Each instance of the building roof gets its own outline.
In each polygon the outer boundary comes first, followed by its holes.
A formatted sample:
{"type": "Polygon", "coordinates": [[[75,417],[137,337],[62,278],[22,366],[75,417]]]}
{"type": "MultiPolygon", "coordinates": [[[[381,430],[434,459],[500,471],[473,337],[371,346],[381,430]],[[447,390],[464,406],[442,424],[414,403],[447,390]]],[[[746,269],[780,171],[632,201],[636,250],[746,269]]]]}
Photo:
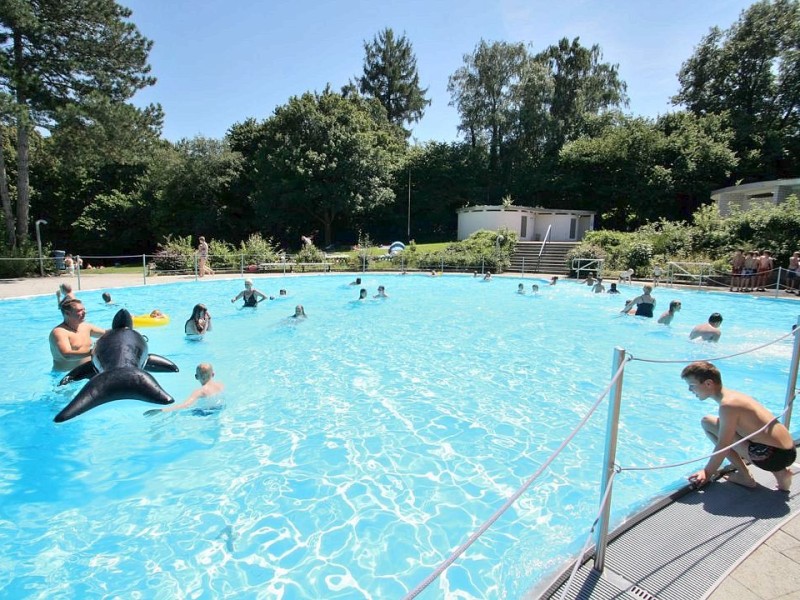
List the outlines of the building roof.
{"type": "Polygon", "coordinates": [[[512,205],[511,206],[497,205],[478,205],[464,207],[457,209],[457,213],[468,212],[524,212],[544,215],[548,214],[563,215],[592,216],[596,215],[596,211],[579,210],[571,209],[551,209],[540,207],[532,207],[512,205]]]}

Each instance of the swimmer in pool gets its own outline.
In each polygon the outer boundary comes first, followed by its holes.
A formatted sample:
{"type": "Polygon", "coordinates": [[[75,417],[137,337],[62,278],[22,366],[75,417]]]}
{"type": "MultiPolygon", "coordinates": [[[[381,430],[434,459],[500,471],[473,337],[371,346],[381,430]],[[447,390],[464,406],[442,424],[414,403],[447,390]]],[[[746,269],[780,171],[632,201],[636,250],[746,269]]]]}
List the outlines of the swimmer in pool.
{"type": "Polygon", "coordinates": [[[149,317],[153,319],[163,319],[167,317],[160,311],[161,310],[156,309],[149,314],[149,317]]]}
{"type": "Polygon", "coordinates": [[[358,300],[363,300],[367,299],[367,291],[365,288],[361,288],[358,300]]]}
{"type": "Polygon", "coordinates": [[[98,338],[104,334],[105,330],[85,321],[86,311],[84,305],[79,299],[73,298],[62,302],[60,308],[63,318],[63,322],[54,328],[49,335],[49,343],[53,361],[53,369],[57,371],[69,371],[77,366],[90,361],[92,352],[92,338],[98,338]]]}
{"type": "Polygon", "coordinates": [[[361,285],[361,277],[357,278],[352,282],[348,285],[352,286],[356,286],[361,285]]]}
{"type": "Polygon", "coordinates": [[[292,318],[299,319],[303,319],[307,317],[307,316],[302,305],[297,305],[295,308],[295,313],[290,317],[292,318]]]}
{"type": "Polygon", "coordinates": [[[721,336],[721,330],[720,328],[723,318],[720,313],[712,313],[709,317],[707,323],[700,324],[694,327],[690,333],[688,338],[692,339],[701,338],[703,341],[718,342],[721,336]]]}
{"type": "Polygon", "coordinates": [[[682,307],[681,302],[676,300],[670,301],[669,309],[662,314],[659,318],[658,321],[659,324],[669,325],[672,321],[676,313],[680,311],[682,307]]]}
{"type": "Polygon", "coordinates": [[[617,284],[616,282],[612,282],[611,284],[610,282],[610,287],[607,293],[610,294],[618,294],[620,293],[618,289],[617,288],[617,284]]]}
{"type": "Polygon", "coordinates": [[[558,280],[558,276],[553,275],[551,278],[549,285],[554,286],[557,284],[558,280]]]}
{"type": "Polygon", "coordinates": [[[235,302],[240,298],[244,298],[244,307],[255,307],[260,302],[267,299],[267,296],[253,287],[253,282],[249,279],[245,279],[244,283],[245,289],[237,294],[234,298],[231,299],[231,303],[235,302]]]}
{"type": "Polygon", "coordinates": [[[756,487],[756,482],[749,471],[745,459],[759,468],[773,473],[780,491],[790,491],[792,476],[790,468],[796,459],[796,452],[793,439],[788,429],[774,417],[771,412],[753,398],[740,392],[723,387],[720,372],[712,363],[699,361],[687,365],[681,373],[681,377],[688,385],[690,390],[700,401],[711,398],[719,405],[717,416],[707,415],[700,422],[706,435],[715,445],[715,452],[731,445],[764,428],[746,442],[739,443],[725,454],[716,454],[710,458],[704,468],[688,476],[689,481],[699,487],[707,483],[717,471],[726,457],[737,470],[726,477],[728,481],[750,488],[756,487]]]}
{"type": "Polygon", "coordinates": [[[531,293],[534,294],[538,293],[539,289],[539,288],[538,284],[532,284],[531,293]]]}
{"type": "Polygon", "coordinates": [[[152,409],[145,412],[144,416],[150,417],[163,412],[170,412],[190,408],[200,408],[197,404],[199,400],[216,396],[224,390],[224,385],[214,379],[215,374],[211,363],[200,363],[196,369],[195,377],[199,382],[201,387],[191,393],[184,402],[161,409],[152,409]]]}
{"type": "Polygon", "coordinates": [[[102,299],[103,299],[105,304],[112,304],[112,297],[110,293],[106,292],[105,291],[102,295],[102,299]]]}
{"type": "Polygon", "coordinates": [[[523,295],[525,294],[524,284],[520,283],[518,285],[517,293],[523,295]]]}
{"type": "Polygon", "coordinates": [[[385,291],[385,287],[382,285],[378,287],[378,293],[373,297],[376,298],[388,298],[388,296],[385,291]]]}
{"type": "Polygon", "coordinates": [[[194,306],[191,317],[185,322],[185,335],[202,335],[211,330],[211,316],[204,304],[198,304],[194,306]]]}
{"type": "Polygon", "coordinates": [[[633,299],[628,301],[622,310],[621,313],[628,313],[631,309],[635,307],[635,315],[651,318],[653,317],[653,310],[656,304],[656,299],[651,294],[653,289],[651,285],[643,285],[643,294],[642,294],[633,299]]]}

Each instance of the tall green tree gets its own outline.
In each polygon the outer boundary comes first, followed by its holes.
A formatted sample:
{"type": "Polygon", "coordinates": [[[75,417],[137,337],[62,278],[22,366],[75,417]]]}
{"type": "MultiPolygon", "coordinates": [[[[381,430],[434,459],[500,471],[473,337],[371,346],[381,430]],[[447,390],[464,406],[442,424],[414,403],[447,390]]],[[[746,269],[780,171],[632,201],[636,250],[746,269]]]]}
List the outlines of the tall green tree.
{"type": "Polygon", "coordinates": [[[797,175],[800,164],[800,4],[795,0],[761,0],[743,11],[737,22],[725,31],[715,27],[703,38],[693,54],[683,65],[679,73],[680,91],[673,99],[674,103],[683,105],[697,115],[711,114],[727,115],[729,123],[735,134],[733,145],[739,159],[739,166],[732,177],[748,181],[797,175]]]}
{"type": "Polygon", "coordinates": [[[359,81],[359,88],[361,93],[376,99],[385,108],[389,121],[400,127],[418,121],[423,117],[425,107],[431,103],[425,96],[428,90],[420,87],[419,76],[415,57],[410,41],[403,35],[397,38],[391,28],[386,28],[375,36],[372,41],[364,44],[365,56],[362,75],[359,81]]]}
{"type": "Polygon", "coordinates": [[[519,86],[528,55],[522,43],[492,42],[481,41],[473,52],[464,56],[464,65],[449,77],[448,90],[451,95],[451,104],[457,108],[462,119],[459,127],[474,148],[483,143],[488,146],[489,156],[490,189],[487,195],[495,199],[502,195],[502,183],[500,179],[500,163],[505,140],[513,129],[518,115],[519,97],[519,86]]]}
{"type": "MultiPolygon", "coordinates": [[[[131,11],[112,0],[4,0],[0,5],[0,121],[16,128],[17,162],[16,215],[12,212],[10,195],[2,193],[7,184],[6,172],[0,172],[0,186],[9,243],[24,242],[28,235],[30,199],[29,158],[29,135],[33,127],[51,128],[66,114],[76,115],[93,98],[105,98],[111,105],[128,101],[137,90],[154,83],[147,60],[152,43],[141,35],[134,24],[129,21],[131,11]]],[[[91,119],[93,114],[89,110],[84,116],[91,119]]],[[[94,101],[92,105],[95,109],[102,104],[94,101]]],[[[0,134],[8,130],[0,127],[0,134]]]]}
{"type": "Polygon", "coordinates": [[[264,135],[258,147],[255,163],[257,170],[256,188],[253,193],[257,215],[285,235],[288,228],[304,234],[314,227],[323,228],[325,244],[331,244],[334,224],[343,218],[357,219],[367,211],[393,200],[392,175],[402,155],[404,141],[402,133],[386,119],[385,111],[371,100],[356,96],[344,97],[327,89],[322,94],[308,93],[290,99],[286,105],[277,108],[274,115],[264,123],[264,135]]]}
{"type": "Polygon", "coordinates": [[[659,218],[687,219],[700,204],[707,201],[709,192],[727,178],[736,163],[736,157],[729,147],[732,135],[718,116],[697,117],[689,112],[662,116],[656,122],[614,114],[613,119],[599,118],[601,130],[568,143],[561,150],[557,172],[562,206],[599,211],[604,227],[629,230],[659,218]]]}

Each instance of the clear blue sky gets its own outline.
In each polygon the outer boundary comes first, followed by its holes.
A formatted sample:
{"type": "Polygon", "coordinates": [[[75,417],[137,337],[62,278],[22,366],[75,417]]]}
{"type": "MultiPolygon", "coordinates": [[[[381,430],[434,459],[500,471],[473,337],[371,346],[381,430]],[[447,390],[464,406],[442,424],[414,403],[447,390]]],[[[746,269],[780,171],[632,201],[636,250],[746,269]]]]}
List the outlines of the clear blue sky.
{"type": "Polygon", "coordinates": [[[329,82],[335,91],[361,73],[364,55],[363,44],[386,26],[408,37],[415,51],[422,86],[428,88],[429,106],[422,121],[415,125],[412,136],[420,142],[457,140],[458,113],[449,103],[447,78],[463,64],[463,55],[472,52],[480,40],[525,42],[535,53],[565,37],[580,37],[583,46],[600,45],[606,62],[618,64],[622,79],[627,82],[631,114],[652,117],[674,110],[668,99],[677,92],[677,71],[712,25],[727,29],[752,0],[381,0],[119,0],[133,10],[132,18],[142,33],[155,42],[149,59],[158,84],[136,94],[136,104],[160,103],[166,113],[163,136],[171,141],[200,135],[221,139],[230,126],[251,116],[262,121],[292,96],[324,89],[329,82]]]}

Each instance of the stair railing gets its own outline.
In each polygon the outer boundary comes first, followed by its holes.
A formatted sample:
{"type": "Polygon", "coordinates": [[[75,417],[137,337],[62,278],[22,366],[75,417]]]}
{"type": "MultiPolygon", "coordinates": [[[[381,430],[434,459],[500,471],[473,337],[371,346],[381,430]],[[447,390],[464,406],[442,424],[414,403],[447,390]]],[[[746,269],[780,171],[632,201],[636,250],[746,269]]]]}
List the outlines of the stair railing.
{"type": "Polygon", "coordinates": [[[549,224],[547,229],[540,248],[538,255],[536,272],[540,272],[541,258],[547,243],[551,234],[552,224],[549,224]]]}

